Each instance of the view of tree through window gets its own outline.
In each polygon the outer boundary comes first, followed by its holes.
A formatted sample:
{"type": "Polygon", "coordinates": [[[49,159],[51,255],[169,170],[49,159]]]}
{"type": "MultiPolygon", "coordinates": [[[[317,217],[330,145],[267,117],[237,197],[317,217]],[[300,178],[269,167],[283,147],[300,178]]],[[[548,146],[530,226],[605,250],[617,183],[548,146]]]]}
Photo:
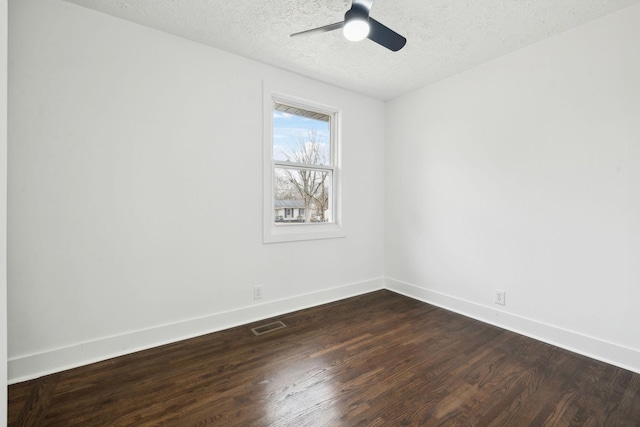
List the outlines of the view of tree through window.
{"type": "Polygon", "coordinates": [[[332,184],[334,169],[331,150],[331,115],[320,113],[282,104],[275,102],[273,113],[273,147],[274,187],[273,191],[274,201],[274,222],[279,223],[321,223],[332,222],[332,184]]]}

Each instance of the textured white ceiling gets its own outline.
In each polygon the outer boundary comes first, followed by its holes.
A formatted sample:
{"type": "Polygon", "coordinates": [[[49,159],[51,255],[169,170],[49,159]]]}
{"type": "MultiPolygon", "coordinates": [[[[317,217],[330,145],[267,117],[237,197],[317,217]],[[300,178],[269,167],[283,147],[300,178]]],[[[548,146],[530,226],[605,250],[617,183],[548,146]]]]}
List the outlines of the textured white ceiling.
{"type": "Polygon", "coordinates": [[[351,4],[351,0],[66,0],[73,3],[301,74],[383,100],[387,100],[499,57],[503,55],[640,1],[634,0],[375,0],[371,13],[372,17],[405,36],[409,40],[403,49],[394,53],[368,40],[355,43],[347,41],[339,31],[298,38],[288,37],[292,33],[340,21],[351,4]]]}

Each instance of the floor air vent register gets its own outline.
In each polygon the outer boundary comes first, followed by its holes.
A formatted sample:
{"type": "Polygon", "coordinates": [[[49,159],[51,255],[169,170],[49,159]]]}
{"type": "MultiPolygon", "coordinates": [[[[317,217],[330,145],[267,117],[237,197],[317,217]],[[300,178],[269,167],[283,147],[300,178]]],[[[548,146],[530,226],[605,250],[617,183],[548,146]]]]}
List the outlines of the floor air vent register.
{"type": "Polygon", "coordinates": [[[284,328],[287,326],[281,321],[278,321],[270,323],[264,325],[253,328],[251,328],[252,332],[256,335],[260,335],[280,329],[284,328]]]}

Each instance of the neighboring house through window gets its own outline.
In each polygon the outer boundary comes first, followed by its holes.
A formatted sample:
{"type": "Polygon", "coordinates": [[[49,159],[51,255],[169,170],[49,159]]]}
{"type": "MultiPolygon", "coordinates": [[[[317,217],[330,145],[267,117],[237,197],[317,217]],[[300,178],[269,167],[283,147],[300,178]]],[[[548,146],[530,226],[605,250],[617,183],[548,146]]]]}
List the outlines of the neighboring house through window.
{"type": "Polygon", "coordinates": [[[305,218],[305,205],[303,200],[274,200],[274,214],[275,222],[303,222],[305,218]]]}

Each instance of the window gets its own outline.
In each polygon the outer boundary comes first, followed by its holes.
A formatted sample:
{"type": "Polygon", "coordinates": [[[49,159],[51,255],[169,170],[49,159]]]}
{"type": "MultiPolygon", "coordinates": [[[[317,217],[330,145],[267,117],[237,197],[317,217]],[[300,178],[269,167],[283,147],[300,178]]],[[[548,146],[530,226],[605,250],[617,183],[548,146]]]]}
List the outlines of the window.
{"type": "Polygon", "coordinates": [[[331,163],[331,116],[303,109],[274,101],[273,114],[272,156],[274,169],[273,192],[274,202],[289,202],[291,207],[285,209],[285,218],[294,216],[294,209],[298,211],[303,223],[332,222],[334,216],[332,211],[333,201],[333,191],[332,182],[335,169],[331,163]]]}
{"type": "Polygon", "coordinates": [[[265,113],[264,222],[264,239],[265,243],[338,237],[344,236],[340,219],[340,199],[339,140],[340,118],[338,110],[282,94],[276,94],[265,89],[265,113]]]}

